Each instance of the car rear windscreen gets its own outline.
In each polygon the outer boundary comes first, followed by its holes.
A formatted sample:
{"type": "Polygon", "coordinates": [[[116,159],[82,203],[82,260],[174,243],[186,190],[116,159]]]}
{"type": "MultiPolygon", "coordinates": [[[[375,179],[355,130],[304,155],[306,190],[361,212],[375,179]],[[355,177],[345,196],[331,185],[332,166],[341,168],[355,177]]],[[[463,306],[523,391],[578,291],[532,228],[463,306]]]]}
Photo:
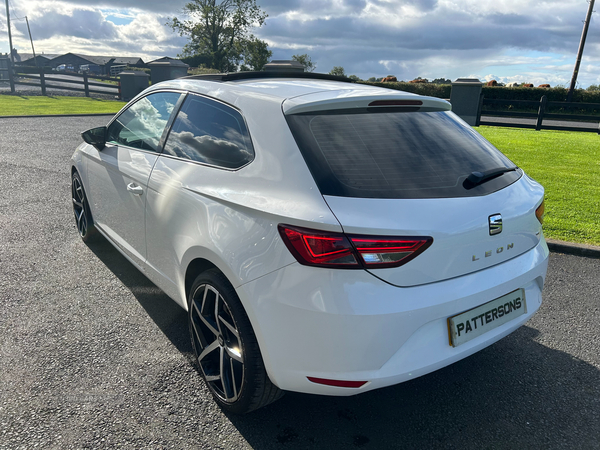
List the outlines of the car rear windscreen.
{"type": "Polygon", "coordinates": [[[452,113],[447,111],[437,112],[373,112],[373,108],[367,110],[288,115],[288,123],[306,162],[322,194],[335,196],[369,198],[441,198],[485,195],[503,188],[519,179],[522,174],[521,170],[511,171],[492,178],[474,187],[465,187],[464,182],[471,173],[515,167],[513,163],[481,136],[452,113]]]}

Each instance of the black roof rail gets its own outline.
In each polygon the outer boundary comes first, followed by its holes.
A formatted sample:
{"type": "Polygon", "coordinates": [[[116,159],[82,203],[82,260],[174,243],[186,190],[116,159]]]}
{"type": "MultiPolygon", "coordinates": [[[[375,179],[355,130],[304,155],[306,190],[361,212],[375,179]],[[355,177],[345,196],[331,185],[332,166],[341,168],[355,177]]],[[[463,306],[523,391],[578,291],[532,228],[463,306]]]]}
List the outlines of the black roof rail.
{"type": "Polygon", "coordinates": [[[195,75],[183,77],[182,79],[190,79],[212,81],[221,81],[219,82],[270,78],[294,78],[328,80],[355,83],[352,79],[342,76],[319,73],[306,72],[276,71],[254,71],[238,72],[214,74],[195,75]]]}

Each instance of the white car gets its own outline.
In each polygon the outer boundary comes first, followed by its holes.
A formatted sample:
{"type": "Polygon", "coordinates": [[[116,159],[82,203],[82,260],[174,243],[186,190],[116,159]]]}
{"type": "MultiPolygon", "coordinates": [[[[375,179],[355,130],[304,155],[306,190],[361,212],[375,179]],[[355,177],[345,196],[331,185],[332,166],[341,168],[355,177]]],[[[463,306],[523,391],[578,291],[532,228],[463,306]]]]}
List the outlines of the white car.
{"type": "Polygon", "coordinates": [[[246,413],[276,400],[284,390],[345,397],[410,380],[456,362],[496,342],[528,321],[540,307],[549,254],[542,230],[544,189],[449,110],[452,106],[444,100],[342,81],[328,75],[261,72],[192,77],[156,84],[136,97],[106,126],[81,133],[85,141],[72,157],[73,205],[79,233],[85,241],[98,232],[189,314],[190,333],[199,369],[218,404],[229,412],[246,413]]]}

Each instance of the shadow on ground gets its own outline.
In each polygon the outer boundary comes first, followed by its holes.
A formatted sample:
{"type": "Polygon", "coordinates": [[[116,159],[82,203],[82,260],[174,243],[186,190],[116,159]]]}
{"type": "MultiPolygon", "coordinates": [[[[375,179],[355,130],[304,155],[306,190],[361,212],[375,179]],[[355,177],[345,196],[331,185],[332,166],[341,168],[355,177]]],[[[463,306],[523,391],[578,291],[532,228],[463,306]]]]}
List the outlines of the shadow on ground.
{"type": "Polygon", "coordinates": [[[151,318],[177,349],[187,357],[193,352],[188,333],[186,312],[138,270],[105,239],[100,236],[87,246],[119,279],[132,293],[151,318]]]}
{"type": "MultiPolygon", "coordinates": [[[[343,448],[476,449],[600,448],[600,372],[597,368],[566,353],[549,348],[536,342],[537,330],[526,325],[510,336],[473,356],[429,375],[395,386],[352,397],[326,397],[289,393],[276,403],[246,416],[228,416],[232,423],[254,449],[282,448],[339,449],[343,448]]],[[[98,243],[88,246],[96,255],[130,290],[149,315],[178,350],[188,357],[192,350],[188,338],[185,312],[156,287],[102,238],[98,243]]]]}

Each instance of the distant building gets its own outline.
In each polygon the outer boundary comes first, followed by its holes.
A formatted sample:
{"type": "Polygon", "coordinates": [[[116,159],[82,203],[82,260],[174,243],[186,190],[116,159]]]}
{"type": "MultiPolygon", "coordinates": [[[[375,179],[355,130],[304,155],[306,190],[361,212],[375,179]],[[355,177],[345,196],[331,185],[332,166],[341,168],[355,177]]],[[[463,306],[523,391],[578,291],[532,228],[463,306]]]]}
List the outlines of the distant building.
{"type": "Polygon", "coordinates": [[[125,67],[123,66],[146,67],[146,65],[142,59],[138,57],[97,56],[77,54],[73,53],[67,53],[62,55],[38,54],[34,60],[33,54],[21,54],[21,61],[18,65],[27,66],[36,66],[36,60],[39,67],[51,67],[55,69],[60,66],[72,66],[75,71],[79,71],[81,66],[97,66],[100,75],[110,75],[112,66],[125,67]]]}

